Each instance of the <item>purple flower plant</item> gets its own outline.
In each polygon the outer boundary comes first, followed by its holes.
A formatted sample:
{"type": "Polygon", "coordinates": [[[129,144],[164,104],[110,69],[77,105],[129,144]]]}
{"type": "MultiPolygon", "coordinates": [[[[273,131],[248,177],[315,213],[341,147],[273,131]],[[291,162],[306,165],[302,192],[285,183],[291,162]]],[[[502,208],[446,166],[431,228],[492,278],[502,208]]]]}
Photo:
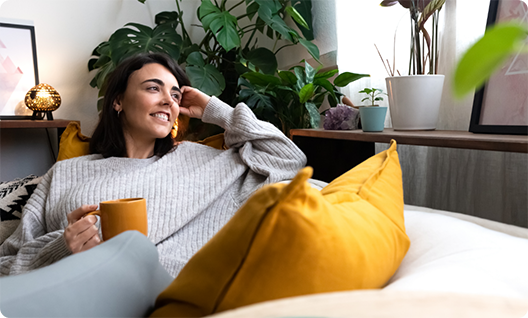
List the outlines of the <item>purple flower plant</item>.
{"type": "Polygon", "coordinates": [[[328,109],[325,114],[324,127],[325,130],[350,130],[358,128],[359,110],[349,106],[339,104],[335,107],[328,109]]]}

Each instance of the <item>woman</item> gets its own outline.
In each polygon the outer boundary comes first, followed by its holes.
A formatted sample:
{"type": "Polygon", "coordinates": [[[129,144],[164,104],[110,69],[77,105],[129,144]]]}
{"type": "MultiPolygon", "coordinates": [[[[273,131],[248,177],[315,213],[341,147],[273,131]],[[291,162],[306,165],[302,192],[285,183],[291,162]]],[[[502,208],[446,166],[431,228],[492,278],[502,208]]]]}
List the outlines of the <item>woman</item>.
{"type": "Polygon", "coordinates": [[[258,120],[246,105],[240,104],[234,108],[189,86],[189,81],[182,70],[167,56],[160,54],[148,54],[133,57],[119,65],[108,80],[101,120],[92,137],[90,148],[92,154],[56,163],[44,177],[25,207],[20,225],[11,237],[0,246],[0,275],[19,274],[51,264],[69,255],[90,249],[101,242],[94,216],[83,217],[86,213],[96,210],[98,202],[120,198],[143,197],[147,199],[149,238],[157,247],[162,264],[174,278],[191,256],[221,228],[256,189],[265,184],[292,178],[306,162],[305,156],[291,141],[272,125],[258,120]],[[198,118],[207,123],[215,124],[225,129],[224,138],[229,150],[219,150],[192,142],[174,143],[173,125],[181,115],[198,118]]]}

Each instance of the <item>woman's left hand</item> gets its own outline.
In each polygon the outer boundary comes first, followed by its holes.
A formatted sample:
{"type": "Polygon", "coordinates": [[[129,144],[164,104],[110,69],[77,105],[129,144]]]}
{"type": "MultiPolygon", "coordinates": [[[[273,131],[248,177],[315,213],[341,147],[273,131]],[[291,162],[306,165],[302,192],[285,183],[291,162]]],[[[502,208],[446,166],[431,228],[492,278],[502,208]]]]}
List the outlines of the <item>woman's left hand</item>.
{"type": "Polygon", "coordinates": [[[199,90],[188,86],[183,86],[181,89],[182,96],[180,104],[180,114],[188,116],[192,118],[196,118],[201,119],[203,115],[205,109],[211,97],[207,95],[199,90]]]}

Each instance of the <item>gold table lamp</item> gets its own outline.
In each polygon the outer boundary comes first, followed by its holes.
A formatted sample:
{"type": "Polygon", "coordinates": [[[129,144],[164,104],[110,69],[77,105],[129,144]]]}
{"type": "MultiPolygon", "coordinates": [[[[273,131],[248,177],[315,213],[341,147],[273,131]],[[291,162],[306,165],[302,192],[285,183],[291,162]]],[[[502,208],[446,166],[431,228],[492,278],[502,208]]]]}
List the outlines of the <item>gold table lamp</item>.
{"type": "Polygon", "coordinates": [[[28,91],[25,97],[24,101],[26,105],[29,109],[33,110],[33,119],[43,119],[43,114],[45,113],[48,120],[53,120],[52,112],[59,108],[61,102],[61,98],[58,92],[51,86],[44,83],[42,83],[35,86],[28,91]]]}

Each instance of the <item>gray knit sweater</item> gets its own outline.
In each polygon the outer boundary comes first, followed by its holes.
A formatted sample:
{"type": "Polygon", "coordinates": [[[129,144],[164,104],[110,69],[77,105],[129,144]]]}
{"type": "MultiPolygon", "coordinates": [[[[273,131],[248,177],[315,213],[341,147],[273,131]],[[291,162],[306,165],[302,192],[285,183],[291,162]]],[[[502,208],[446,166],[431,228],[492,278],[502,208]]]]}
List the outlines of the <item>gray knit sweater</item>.
{"type": "Polygon", "coordinates": [[[202,120],[225,128],[225,143],[229,146],[229,150],[219,150],[192,142],[183,142],[161,158],[155,156],[147,159],[115,158],[104,158],[100,155],[89,155],[58,162],[45,175],[25,207],[20,225],[13,234],[0,247],[0,275],[19,274],[51,264],[71,254],[62,235],[67,223],[67,214],[84,204],[97,204],[102,201],[121,198],[142,197],[147,199],[148,221],[148,237],[157,247],[162,265],[175,277],[186,263],[233,215],[255,190],[265,184],[292,178],[306,163],[305,155],[285,136],[271,124],[258,120],[246,105],[240,104],[233,108],[213,97],[206,108],[202,120]]]}

